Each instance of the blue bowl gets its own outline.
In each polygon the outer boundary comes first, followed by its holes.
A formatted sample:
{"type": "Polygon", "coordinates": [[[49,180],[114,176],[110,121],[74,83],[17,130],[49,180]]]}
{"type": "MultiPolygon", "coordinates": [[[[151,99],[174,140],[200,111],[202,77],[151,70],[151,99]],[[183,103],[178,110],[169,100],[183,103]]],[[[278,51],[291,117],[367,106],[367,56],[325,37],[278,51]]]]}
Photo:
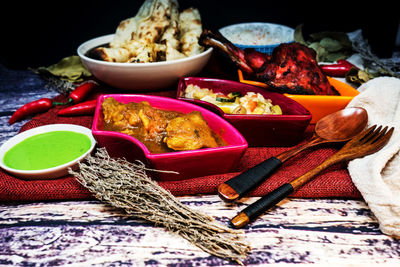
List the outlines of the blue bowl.
{"type": "Polygon", "coordinates": [[[233,43],[236,46],[242,49],[253,48],[258,51],[263,53],[270,54],[272,53],[273,49],[283,43],[289,43],[294,42],[294,29],[286,26],[272,23],[252,22],[254,23],[244,23],[236,24],[224,27],[219,30],[223,36],[233,43]]]}
{"type": "MultiPolygon", "coordinates": [[[[274,49],[282,43],[278,43],[280,44],[266,45],[249,45],[233,44],[236,46],[242,49],[251,48],[255,49],[257,51],[267,54],[271,54],[274,49]]],[[[286,43],[290,43],[292,42],[288,42],[286,43]]]]}

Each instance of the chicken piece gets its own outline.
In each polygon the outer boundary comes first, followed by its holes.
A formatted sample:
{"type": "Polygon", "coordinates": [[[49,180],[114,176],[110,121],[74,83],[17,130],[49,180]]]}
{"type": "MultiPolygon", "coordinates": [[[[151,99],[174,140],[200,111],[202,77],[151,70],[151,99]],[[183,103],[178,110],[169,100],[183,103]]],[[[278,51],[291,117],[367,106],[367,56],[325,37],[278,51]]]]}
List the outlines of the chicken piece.
{"type": "Polygon", "coordinates": [[[282,44],[275,48],[272,53],[270,61],[265,63],[256,73],[256,77],[261,81],[266,83],[274,88],[279,88],[283,93],[313,95],[338,95],[339,93],[333,88],[317,63],[315,50],[307,47],[299,43],[282,44]]]}
{"type": "Polygon", "coordinates": [[[136,126],[140,123],[140,119],[138,113],[133,105],[125,104],[121,103],[117,101],[114,98],[110,97],[104,100],[102,104],[102,109],[105,123],[111,124],[115,127],[121,131],[123,131],[136,126]]]}
{"type": "Polygon", "coordinates": [[[164,133],[168,123],[171,118],[168,113],[158,109],[152,107],[146,102],[141,102],[147,104],[139,108],[139,117],[143,125],[145,132],[145,140],[152,140],[160,144],[165,135],[164,133]]]}
{"type": "Polygon", "coordinates": [[[163,113],[163,111],[153,108],[148,102],[144,101],[137,103],[130,103],[124,104],[117,101],[114,98],[110,97],[103,101],[102,106],[103,114],[105,123],[117,131],[131,135],[138,135],[138,131],[146,140],[157,140],[161,143],[162,137],[157,136],[161,133],[165,131],[166,124],[170,118],[163,113]]]}
{"type": "Polygon", "coordinates": [[[316,60],[316,54],[314,50],[296,42],[285,44],[281,44],[274,49],[271,56],[260,53],[254,50],[247,49],[243,50],[237,47],[218,32],[214,33],[208,30],[204,30],[199,41],[201,45],[214,47],[229,57],[231,61],[245,73],[257,80],[265,83],[281,93],[312,95],[338,95],[337,90],[331,85],[319,66],[316,60]]]}
{"type": "Polygon", "coordinates": [[[166,128],[169,121],[177,117],[183,115],[183,113],[172,111],[167,111],[151,107],[150,102],[144,101],[137,103],[133,102],[125,104],[117,101],[114,98],[110,97],[104,100],[102,104],[102,108],[104,120],[104,130],[109,130],[124,133],[133,136],[145,144],[148,148],[157,153],[164,152],[163,147],[164,145],[163,140],[166,134],[166,128]]]}
{"type": "Polygon", "coordinates": [[[134,137],[144,144],[152,153],[159,153],[170,152],[173,150],[188,150],[197,149],[205,147],[215,147],[225,145],[225,142],[210,129],[199,111],[195,111],[186,115],[177,111],[163,110],[152,107],[148,102],[144,101],[137,103],[133,102],[125,104],[117,101],[113,97],[108,97],[103,101],[102,106],[104,121],[103,129],[105,130],[121,132],[130,135],[134,137]]]}
{"type": "Polygon", "coordinates": [[[207,123],[204,119],[200,112],[195,111],[190,113],[183,116],[178,117],[170,121],[167,126],[166,129],[167,134],[164,140],[168,147],[174,150],[191,150],[203,148],[207,147],[209,148],[214,147],[218,147],[217,142],[213,135],[212,130],[208,127],[207,123]]]}

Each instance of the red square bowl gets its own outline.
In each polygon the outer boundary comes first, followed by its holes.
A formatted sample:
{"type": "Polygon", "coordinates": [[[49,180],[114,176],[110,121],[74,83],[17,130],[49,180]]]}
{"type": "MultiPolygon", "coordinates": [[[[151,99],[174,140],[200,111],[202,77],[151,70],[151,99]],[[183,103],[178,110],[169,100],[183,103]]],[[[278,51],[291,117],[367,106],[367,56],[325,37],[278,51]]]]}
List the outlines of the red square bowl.
{"type": "Polygon", "coordinates": [[[236,168],[248,145],[244,137],[230,124],[222,118],[214,113],[197,105],[174,99],[165,97],[133,94],[108,94],[99,96],[92,125],[92,133],[97,142],[100,147],[105,147],[111,157],[123,157],[129,161],[141,160],[150,168],[177,172],[179,174],[159,172],[154,172],[148,173],[154,178],[158,180],[178,180],[221,173],[231,172],[236,168]],[[103,130],[103,116],[101,106],[102,102],[108,97],[112,97],[119,102],[123,103],[148,101],[152,107],[167,110],[171,110],[186,113],[197,111],[201,112],[211,129],[222,137],[228,146],[213,148],[206,148],[188,151],[180,151],[156,154],[149,151],[138,139],[126,134],[113,131],[107,131],[103,130]]]}
{"type": "Polygon", "coordinates": [[[295,101],[281,94],[274,92],[255,86],[233,81],[209,78],[187,77],[181,78],[178,85],[177,96],[178,99],[193,103],[206,108],[217,114],[233,125],[245,138],[250,146],[254,147],[265,146],[291,146],[296,144],[302,139],[303,134],[310,122],[312,115],[307,109],[295,101]],[[240,92],[243,96],[248,92],[260,93],[266,99],[271,99],[272,103],[279,105],[282,111],[282,115],[252,115],[230,114],[225,113],[218,107],[211,103],[200,100],[185,98],[185,89],[190,84],[199,86],[201,88],[207,88],[217,93],[227,94],[231,92],[240,92]]]}

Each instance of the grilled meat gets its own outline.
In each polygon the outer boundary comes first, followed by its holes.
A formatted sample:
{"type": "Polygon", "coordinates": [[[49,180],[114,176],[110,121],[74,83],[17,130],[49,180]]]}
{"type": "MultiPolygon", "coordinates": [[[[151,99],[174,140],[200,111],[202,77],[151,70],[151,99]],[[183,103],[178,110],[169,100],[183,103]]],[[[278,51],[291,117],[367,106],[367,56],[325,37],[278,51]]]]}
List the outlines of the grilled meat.
{"type": "Polygon", "coordinates": [[[320,69],[316,60],[316,54],[314,50],[296,42],[281,45],[275,48],[270,56],[251,49],[241,49],[235,46],[218,32],[214,33],[208,30],[204,30],[200,38],[200,44],[216,48],[224,53],[245,73],[257,80],[263,82],[282,93],[313,95],[337,95],[339,94],[329,82],[327,78],[320,69]]]}

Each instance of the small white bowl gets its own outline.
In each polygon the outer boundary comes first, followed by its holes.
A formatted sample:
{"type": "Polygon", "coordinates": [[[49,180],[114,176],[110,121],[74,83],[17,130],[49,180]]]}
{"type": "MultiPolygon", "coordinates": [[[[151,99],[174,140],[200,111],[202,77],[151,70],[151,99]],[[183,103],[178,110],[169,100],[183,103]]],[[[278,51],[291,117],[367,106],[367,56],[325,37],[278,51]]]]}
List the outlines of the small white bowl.
{"type": "Polygon", "coordinates": [[[26,180],[30,180],[47,179],[58,178],[68,174],[68,168],[76,169],[78,167],[78,163],[86,157],[94,149],[96,142],[91,132],[91,129],[82,126],[71,124],[51,124],[48,125],[36,127],[18,134],[5,142],[0,148],[0,167],[11,174],[26,180]],[[89,149],[83,154],[77,158],[71,161],[61,165],[54,167],[45,169],[35,170],[22,170],[16,169],[9,167],[4,164],[4,157],[7,151],[19,143],[30,137],[40,134],[45,133],[51,132],[54,131],[69,131],[74,132],[81,133],[89,137],[91,144],[89,149]]]}
{"type": "Polygon", "coordinates": [[[178,82],[179,78],[185,76],[191,76],[200,72],[207,63],[212,53],[212,47],[197,55],[175,60],[159,62],[141,63],[123,63],[109,62],[93,59],[87,56],[87,52],[96,47],[105,45],[112,41],[114,34],[111,34],[89,40],[78,47],[77,52],[83,63],[96,78],[111,86],[122,89],[133,90],[149,90],[167,88],[178,82]]]}
{"type": "Polygon", "coordinates": [[[238,47],[242,49],[249,48],[253,48],[258,51],[269,54],[272,53],[273,49],[282,43],[289,43],[294,41],[294,29],[291,28],[284,25],[269,23],[254,22],[252,23],[241,23],[227,26],[219,29],[222,35],[238,47]]]}

